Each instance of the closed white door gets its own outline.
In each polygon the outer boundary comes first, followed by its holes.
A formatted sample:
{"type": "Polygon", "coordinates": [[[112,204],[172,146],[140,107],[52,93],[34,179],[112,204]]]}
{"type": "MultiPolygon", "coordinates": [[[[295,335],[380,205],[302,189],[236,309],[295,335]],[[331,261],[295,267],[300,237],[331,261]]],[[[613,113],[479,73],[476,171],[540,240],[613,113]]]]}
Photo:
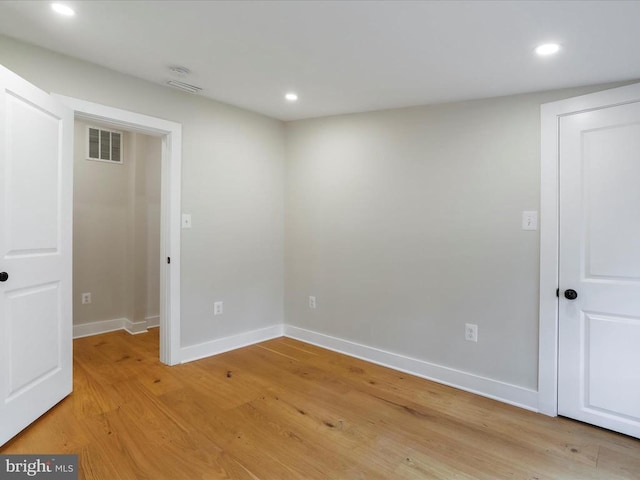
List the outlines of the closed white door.
{"type": "Polygon", "coordinates": [[[634,102],[561,117],[559,125],[560,220],[558,413],[573,418],[640,438],[640,103],[634,102]]]}
{"type": "Polygon", "coordinates": [[[71,392],[72,386],[71,236],[72,192],[72,140],[73,114],[48,95],[0,65],[0,273],[0,428],[0,445],[5,443],[71,392]]]}

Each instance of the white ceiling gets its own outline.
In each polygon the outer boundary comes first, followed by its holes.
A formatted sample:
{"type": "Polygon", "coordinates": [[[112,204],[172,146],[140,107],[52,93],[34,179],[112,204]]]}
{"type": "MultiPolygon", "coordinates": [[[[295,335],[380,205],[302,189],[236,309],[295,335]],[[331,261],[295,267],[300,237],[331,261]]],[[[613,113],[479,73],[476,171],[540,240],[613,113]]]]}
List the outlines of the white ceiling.
{"type": "Polygon", "coordinates": [[[407,106],[438,103],[640,78],[640,1],[200,1],[62,1],[77,10],[74,18],[61,18],[50,10],[48,1],[0,1],[0,33],[161,84],[172,78],[167,66],[186,65],[192,72],[184,81],[202,87],[205,96],[284,120],[289,120],[407,106]],[[563,45],[561,53],[552,58],[537,58],[533,53],[534,46],[551,40],[563,45]],[[296,91],[301,99],[293,105],[284,101],[286,91],[296,91]]]}

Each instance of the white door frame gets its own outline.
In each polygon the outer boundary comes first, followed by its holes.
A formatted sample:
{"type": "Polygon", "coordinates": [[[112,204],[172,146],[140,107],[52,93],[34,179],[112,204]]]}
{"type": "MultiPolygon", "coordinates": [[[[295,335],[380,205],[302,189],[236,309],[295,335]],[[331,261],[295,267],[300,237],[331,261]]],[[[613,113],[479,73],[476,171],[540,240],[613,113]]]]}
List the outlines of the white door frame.
{"type": "Polygon", "coordinates": [[[181,173],[182,125],[178,123],[56,94],[52,95],[74,111],[76,118],[97,121],[135,132],[162,137],[161,199],[160,284],[160,359],[164,364],[173,365],[180,363],[180,303],[181,203],[181,173]],[[170,265],[166,262],[170,257],[170,265]]]}
{"type": "Polygon", "coordinates": [[[559,216],[558,212],[559,180],[558,174],[559,160],[559,119],[563,116],[625,104],[640,100],[640,83],[541,105],[541,168],[540,277],[538,406],[539,412],[553,416],[557,416],[558,384],[558,299],[555,292],[559,285],[559,216]]]}

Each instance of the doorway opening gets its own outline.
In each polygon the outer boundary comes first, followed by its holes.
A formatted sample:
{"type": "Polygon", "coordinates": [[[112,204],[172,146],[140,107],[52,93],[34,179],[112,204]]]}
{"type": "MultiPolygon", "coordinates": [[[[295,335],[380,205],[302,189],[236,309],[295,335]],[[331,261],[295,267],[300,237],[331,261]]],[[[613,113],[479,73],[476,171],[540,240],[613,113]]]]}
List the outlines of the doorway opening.
{"type": "Polygon", "coordinates": [[[74,127],[73,263],[73,310],[74,338],[123,329],[132,334],[142,333],[159,326],[160,284],[160,206],[161,138],[112,128],[98,123],[76,119],[74,127]]]}
{"type": "Polygon", "coordinates": [[[158,324],[160,328],[160,361],[172,366],[181,362],[180,345],[180,249],[181,151],[181,125],[174,122],[73,98],[54,94],[54,96],[73,111],[76,122],[83,122],[87,124],[96,124],[115,131],[125,131],[154,137],[160,141],[160,208],[159,233],[160,237],[158,262],[159,268],[159,307],[158,324]]]}

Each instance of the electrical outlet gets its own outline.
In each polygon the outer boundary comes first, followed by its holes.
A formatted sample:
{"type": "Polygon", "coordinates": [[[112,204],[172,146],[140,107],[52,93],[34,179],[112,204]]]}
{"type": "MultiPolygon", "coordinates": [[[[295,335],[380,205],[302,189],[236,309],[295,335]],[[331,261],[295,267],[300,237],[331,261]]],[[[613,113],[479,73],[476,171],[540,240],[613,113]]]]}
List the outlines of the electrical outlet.
{"type": "Polygon", "coordinates": [[[214,302],[214,316],[222,315],[224,310],[223,309],[223,302],[221,301],[218,301],[214,302]]]}
{"type": "Polygon", "coordinates": [[[478,340],[478,326],[475,324],[466,323],[465,326],[465,339],[468,341],[477,342],[478,340]]]}
{"type": "Polygon", "coordinates": [[[314,296],[309,296],[309,308],[312,309],[316,309],[316,297],[314,296]]]}
{"type": "Polygon", "coordinates": [[[91,304],[92,300],[91,297],[91,293],[82,293],[81,298],[81,303],[84,304],[91,304]]]}

